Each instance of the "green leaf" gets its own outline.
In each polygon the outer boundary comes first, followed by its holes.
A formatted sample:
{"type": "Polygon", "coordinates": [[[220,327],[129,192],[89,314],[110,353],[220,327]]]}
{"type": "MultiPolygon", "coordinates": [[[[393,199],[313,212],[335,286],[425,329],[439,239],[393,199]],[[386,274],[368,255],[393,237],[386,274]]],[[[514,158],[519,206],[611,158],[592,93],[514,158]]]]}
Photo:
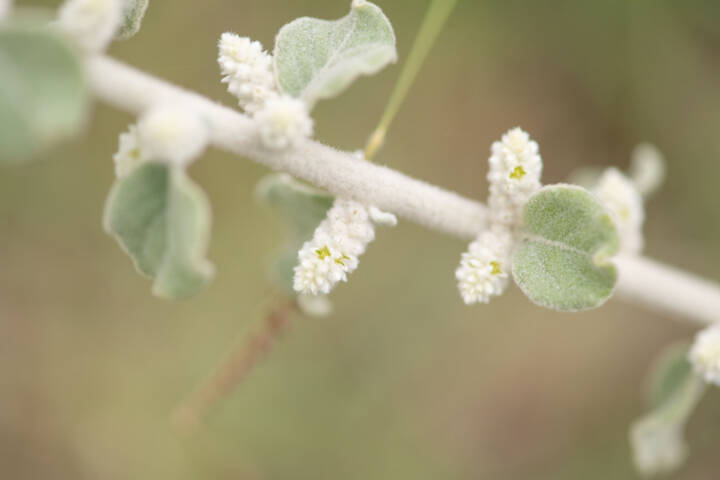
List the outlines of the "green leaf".
{"type": "Polygon", "coordinates": [[[297,254],[304,242],[311,239],[315,230],[333,204],[334,198],[328,194],[298,181],[286,174],[273,174],[263,179],[258,185],[258,197],[264,202],[278,210],[290,227],[290,236],[275,266],[275,275],[279,284],[289,294],[294,295],[293,284],[294,268],[297,264],[298,259],[297,254]]]}
{"type": "Polygon", "coordinates": [[[695,374],[687,358],[688,344],[669,347],[659,359],[650,375],[652,395],[651,400],[652,410],[631,425],[630,434],[635,466],[642,473],[648,476],[669,473],[679,468],[686,459],[688,448],[683,435],[686,423],[705,392],[705,381],[695,374]]]}
{"type": "Polygon", "coordinates": [[[674,393],[680,389],[682,384],[688,378],[693,375],[693,369],[692,365],[688,359],[688,354],[690,347],[689,343],[682,342],[670,346],[665,349],[657,359],[649,377],[648,392],[649,402],[652,407],[656,408],[666,403],[674,393]]]}
{"type": "Polygon", "coordinates": [[[153,292],[157,296],[175,299],[193,295],[206,286],[213,276],[213,266],[205,258],[208,244],[211,219],[209,203],[203,191],[187,177],[184,170],[164,164],[151,162],[139,166],[127,176],[116,181],[111,191],[105,208],[104,221],[105,230],[116,238],[122,247],[132,258],[137,269],[143,274],[154,279],[153,292]]]}
{"type": "Polygon", "coordinates": [[[0,29],[0,163],[19,162],[35,155],[54,143],[67,138],[78,132],[84,124],[87,110],[87,97],[81,64],[74,50],[57,34],[47,29],[42,29],[24,25],[3,25],[0,29]]]}
{"type": "Polygon", "coordinates": [[[333,97],[341,92],[360,75],[372,75],[397,59],[394,33],[390,22],[378,6],[363,0],[354,0],[350,14],[338,20],[330,21],[304,17],[297,19],[282,28],[276,38],[274,54],[277,79],[282,90],[292,96],[302,98],[311,105],[320,99],[333,97]]]}
{"type": "Polygon", "coordinates": [[[127,40],[136,34],[139,30],[141,26],[142,20],[145,14],[149,4],[149,0],[124,0],[125,4],[123,12],[123,20],[115,37],[120,40],[127,40]]]}
{"type": "Polygon", "coordinates": [[[523,210],[523,237],[513,254],[513,274],[516,282],[527,296],[539,305],[564,311],[577,311],[597,307],[606,301],[612,293],[617,277],[616,269],[610,262],[610,257],[618,251],[619,240],[613,221],[607,212],[593,196],[583,188],[567,185],[554,185],[543,188],[530,198],[523,210]]]}

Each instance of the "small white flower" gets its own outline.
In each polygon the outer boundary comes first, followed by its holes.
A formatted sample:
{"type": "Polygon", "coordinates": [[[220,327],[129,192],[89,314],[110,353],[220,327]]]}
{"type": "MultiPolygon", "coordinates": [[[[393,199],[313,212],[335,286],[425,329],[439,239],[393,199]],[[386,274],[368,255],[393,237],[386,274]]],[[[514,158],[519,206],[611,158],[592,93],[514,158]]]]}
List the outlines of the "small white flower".
{"type": "Polygon", "coordinates": [[[631,178],[639,192],[644,196],[650,195],[658,189],[662,184],[665,178],[665,161],[664,157],[657,147],[648,143],[644,143],[638,145],[633,152],[631,162],[631,178]]]}
{"type": "Polygon", "coordinates": [[[83,49],[89,52],[96,52],[103,51],[113,39],[121,23],[124,4],[122,0],[67,0],[60,8],[58,18],[58,27],[67,34],[83,49]]]}
{"type": "Polygon", "coordinates": [[[642,197],[632,181],[615,168],[608,168],[603,174],[594,190],[595,195],[610,211],[617,227],[622,251],[630,253],[638,253],[642,250],[644,242],[642,232],[642,228],[644,220],[644,210],[642,197]]]}
{"type": "Polygon", "coordinates": [[[510,268],[510,256],[513,243],[512,234],[503,227],[497,227],[480,234],[476,240],[470,244],[468,251],[463,253],[460,265],[455,273],[460,293],[465,303],[469,305],[475,303],[488,303],[491,297],[502,294],[508,285],[510,268]]]}
{"type": "Polygon", "coordinates": [[[283,95],[268,100],[264,108],[256,113],[255,117],[259,126],[260,135],[264,145],[269,149],[282,150],[297,145],[300,141],[313,136],[313,121],[308,112],[306,104],[301,100],[289,96],[283,95]]]}
{"type": "Polygon", "coordinates": [[[531,140],[528,134],[519,128],[515,128],[503,135],[502,140],[492,145],[492,154],[489,160],[490,167],[488,177],[490,194],[488,202],[490,209],[491,221],[512,227],[518,225],[521,219],[522,208],[529,198],[533,194],[541,187],[540,178],[542,171],[542,163],[537,143],[531,140]]]}
{"type": "Polygon", "coordinates": [[[273,59],[271,55],[264,51],[261,43],[232,33],[223,33],[220,40],[218,61],[223,77],[222,81],[228,84],[228,91],[237,97],[239,101],[239,105],[249,113],[254,113],[262,109],[268,100],[278,95],[277,87],[273,70],[273,59]]]}
{"type": "Polygon", "coordinates": [[[328,294],[337,282],[347,281],[347,274],[352,273],[358,266],[358,257],[363,254],[368,244],[374,239],[375,231],[366,208],[358,202],[342,199],[336,199],[325,220],[322,221],[316,230],[312,239],[304,244],[298,254],[299,264],[295,267],[294,288],[298,293],[314,295],[328,294]]]}
{"type": "Polygon", "coordinates": [[[113,157],[115,164],[115,171],[118,179],[127,175],[138,166],[148,159],[147,156],[141,146],[137,128],[135,125],[131,125],[128,131],[120,134],[119,139],[119,146],[118,151],[113,157]]]}
{"type": "Polygon", "coordinates": [[[689,359],[697,373],[703,377],[706,382],[720,386],[720,323],[709,327],[701,331],[697,334],[693,345],[689,354],[689,359]]]}
{"type": "Polygon", "coordinates": [[[664,422],[661,418],[654,416],[649,416],[637,422],[630,431],[630,440],[633,451],[633,461],[639,472],[645,475],[650,476],[671,472],[681,465],[687,457],[688,448],[683,437],[684,422],[664,422]]]}
{"type": "Polygon", "coordinates": [[[202,153],[208,144],[209,136],[207,125],[191,110],[173,107],[156,107],[142,116],[138,124],[138,133],[141,147],[146,158],[171,162],[185,165],[202,153]]]}

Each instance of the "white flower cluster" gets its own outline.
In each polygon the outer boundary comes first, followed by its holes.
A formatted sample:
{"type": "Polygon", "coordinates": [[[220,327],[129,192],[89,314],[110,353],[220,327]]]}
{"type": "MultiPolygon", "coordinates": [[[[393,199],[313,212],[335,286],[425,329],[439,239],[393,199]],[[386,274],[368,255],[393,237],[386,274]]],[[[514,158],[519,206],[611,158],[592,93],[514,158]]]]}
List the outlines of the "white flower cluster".
{"type": "Polygon", "coordinates": [[[596,196],[607,208],[610,212],[617,228],[620,239],[621,250],[628,253],[638,253],[643,249],[644,241],[642,231],[644,216],[643,198],[633,182],[616,168],[608,168],[603,174],[593,192],[596,196]]]}
{"type": "Polygon", "coordinates": [[[689,359],[692,364],[697,374],[701,376],[707,382],[720,386],[720,323],[709,327],[701,331],[697,334],[693,345],[689,354],[689,359]]]}
{"type": "Polygon", "coordinates": [[[279,94],[276,84],[273,69],[273,59],[270,54],[264,51],[261,43],[232,33],[227,32],[222,34],[219,44],[219,53],[218,60],[223,76],[222,82],[228,83],[228,91],[237,97],[240,105],[246,112],[253,114],[263,108],[267,100],[279,94]]]}
{"type": "Polygon", "coordinates": [[[249,114],[254,116],[259,124],[261,139],[266,147],[279,150],[294,146],[301,140],[311,137],[313,133],[313,122],[309,114],[309,108],[304,101],[280,93],[277,84],[273,67],[273,56],[264,51],[261,43],[232,33],[223,33],[220,40],[218,61],[223,75],[222,81],[228,84],[228,91],[238,98],[240,106],[249,114]]]}
{"type": "Polygon", "coordinates": [[[455,274],[461,296],[466,304],[481,303],[487,303],[491,297],[502,294],[507,286],[509,281],[510,258],[512,243],[512,235],[508,230],[502,227],[496,227],[479,235],[477,239],[471,243],[467,252],[463,253],[461,263],[455,274]]]}
{"type": "Polygon", "coordinates": [[[519,128],[515,128],[503,135],[502,140],[492,145],[492,154],[489,160],[490,168],[487,177],[489,184],[489,197],[488,202],[492,222],[505,225],[511,228],[518,226],[521,220],[522,208],[529,198],[533,194],[541,187],[540,179],[542,171],[542,162],[539,152],[538,144],[529,137],[528,133],[519,128]]]}
{"type": "Polygon", "coordinates": [[[688,448],[683,436],[684,422],[665,422],[654,416],[650,416],[636,423],[630,431],[630,441],[633,451],[633,462],[640,473],[648,476],[652,476],[671,472],[684,462],[688,454],[688,448]]]}
{"type": "Polygon", "coordinates": [[[137,126],[131,125],[128,132],[120,134],[118,152],[114,155],[115,169],[118,178],[124,177],[142,163],[149,160],[162,161],[184,166],[188,164],[191,160],[200,156],[207,145],[209,134],[207,126],[203,123],[199,117],[190,110],[172,107],[157,107],[144,114],[140,119],[137,126]]]}
{"type": "Polygon", "coordinates": [[[315,231],[312,239],[304,244],[298,254],[299,264],[295,267],[294,288],[298,293],[315,295],[320,294],[328,294],[335,284],[341,281],[347,281],[347,275],[358,267],[358,258],[365,250],[368,244],[375,238],[375,228],[370,219],[368,209],[358,202],[344,199],[336,199],[328,214],[315,231]]]}
{"type": "Polygon", "coordinates": [[[113,39],[121,24],[124,4],[123,0],[67,0],[60,8],[57,23],[60,29],[73,39],[83,50],[90,52],[98,52],[104,50],[113,39]]]}
{"type": "Polygon", "coordinates": [[[540,179],[542,164],[537,143],[531,140],[528,134],[519,128],[515,128],[503,135],[502,140],[492,145],[492,154],[489,160],[490,167],[488,175],[489,189],[490,230],[480,234],[463,255],[459,266],[455,273],[460,293],[466,304],[487,303],[491,297],[502,294],[508,285],[511,266],[511,255],[514,244],[514,230],[520,225],[522,218],[522,208],[527,201],[541,186],[540,179]]]}

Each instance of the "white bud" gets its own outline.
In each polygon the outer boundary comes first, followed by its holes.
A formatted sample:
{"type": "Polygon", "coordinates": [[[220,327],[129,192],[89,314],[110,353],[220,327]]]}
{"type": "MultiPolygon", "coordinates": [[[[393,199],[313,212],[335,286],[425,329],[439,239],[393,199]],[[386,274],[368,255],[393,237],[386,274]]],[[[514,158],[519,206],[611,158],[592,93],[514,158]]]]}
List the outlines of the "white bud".
{"type": "Polygon", "coordinates": [[[173,107],[158,107],[151,110],[142,116],[138,124],[138,132],[140,141],[145,157],[154,160],[160,160],[185,165],[203,153],[209,141],[209,132],[207,126],[196,113],[191,110],[173,107]]]}
{"type": "Polygon", "coordinates": [[[638,253],[642,250],[644,243],[642,231],[644,219],[644,210],[642,197],[633,183],[617,169],[611,167],[604,172],[594,190],[595,195],[609,210],[617,227],[621,245],[621,250],[628,253],[638,253]]]}
{"type": "Polygon", "coordinates": [[[283,94],[283,96],[268,99],[264,108],[256,113],[255,117],[258,123],[260,135],[264,145],[269,149],[280,150],[296,146],[299,142],[312,136],[313,132],[313,122],[308,112],[306,104],[302,101],[283,94]]]}
{"type": "Polygon", "coordinates": [[[702,376],[706,382],[720,386],[720,323],[709,327],[697,333],[694,343],[689,354],[689,359],[698,375],[702,376]]]}
{"type": "Polygon", "coordinates": [[[510,270],[510,256],[513,246],[513,238],[509,231],[501,227],[496,227],[481,233],[475,241],[471,243],[467,252],[463,253],[461,262],[455,274],[458,282],[458,288],[463,299],[466,304],[483,303],[488,303],[491,297],[501,295],[508,285],[510,270]]]}
{"type": "Polygon", "coordinates": [[[105,50],[114,37],[122,22],[123,0],[67,0],[60,8],[57,23],[60,29],[73,39],[79,47],[88,52],[99,52],[105,50]]]}
{"type": "Polygon", "coordinates": [[[397,226],[398,222],[397,218],[394,214],[380,210],[377,207],[371,206],[369,210],[370,219],[376,224],[380,226],[393,227],[397,226]]]}
{"type": "Polygon", "coordinates": [[[631,162],[630,175],[637,189],[642,195],[647,196],[655,192],[662,184],[665,178],[665,160],[658,148],[651,144],[647,143],[637,145],[633,152],[631,162]]]}
{"type": "Polygon", "coordinates": [[[490,211],[491,221],[511,227],[517,226],[521,220],[522,208],[529,198],[533,194],[541,187],[540,178],[542,171],[542,163],[537,143],[531,140],[528,134],[519,128],[515,128],[503,135],[502,140],[492,145],[492,154],[489,160],[490,168],[487,176],[490,194],[488,201],[490,211]]]}

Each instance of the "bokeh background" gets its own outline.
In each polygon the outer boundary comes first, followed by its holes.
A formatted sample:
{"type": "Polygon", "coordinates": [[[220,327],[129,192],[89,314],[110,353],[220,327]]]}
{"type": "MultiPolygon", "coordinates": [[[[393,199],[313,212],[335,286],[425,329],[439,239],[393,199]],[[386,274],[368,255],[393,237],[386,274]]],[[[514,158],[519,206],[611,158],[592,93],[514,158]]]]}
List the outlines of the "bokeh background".
{"type": "MultiPolygon", "coordinates": [[[[178,303],[159,301],[99,223],[104,201],[113,179],[112,159],[118,133],[134,120],[128,115],[97,104],[86,136],[49,152],[41,162],[0,172],[0,477],[11,479],[247,479],[251,480],[388,479],[635,479],[626,435],[629,423],[644,412],[643,383],[648,366],[665,344],[693,336],[693,324],[613,300],[597,311],[564,315],[535,307],[514,287],[487,306],[467,307],[458,299],[453,276],[464,243],[403,222],[395,229],[381,231],[350,281],[334,292],[335,313],[325,319],[294,317],[288,331],[250,378],[212,413],[206,425],[193,437],[178,435],[169,422],[172,408],[212,369],[237,338],[255,329],[268,287],[268,267],[286,231],[273,211],[253,201],[254,185],[269,171],[251,161],[212,150],[192,167],[192,175],[208,192],[215,210],[211,256],[218,270],[214,285],[195,299],[178,303]]],[[[472,197],[485,199],[488,146],[509,128],[521,125],[540,143],[546,184],[563,181],[577,166],[628,164],[631,149],[641,140],[656,143],[667,155],[669,173],[665,188],[648,203],[647,252],[652,256],[711,278],[720,278],[718,181],[720,177],[720,3],[715,0],[461,0],[396,121],[378,161],[472,197]]],[[[142,31],[129,42],[113,44],[111,55],[230,105],[234,99],[223,90],[215,59],[218,35],[229,30],[254,37],[270,47],[278,27],[301,15],[335,19],[345,14],[350,0],[152,0],[142,31]]],[[[361,147],[380,115],[400,67],[394,66],[376,77],[359,81],[338,99],[321,103],[315,112],[317,139],[349,150],[361,147]]],[[[675,479],[715,479],[720,463],[720,393],[711,390],[688,425],[692,457],[675,479]]],[[[406,57],[428,1],[378,0],[396,27],[401,58],[406,57]]],[[[19,0],[19,4],[55,6],[60,2],[19,0]]]]}

